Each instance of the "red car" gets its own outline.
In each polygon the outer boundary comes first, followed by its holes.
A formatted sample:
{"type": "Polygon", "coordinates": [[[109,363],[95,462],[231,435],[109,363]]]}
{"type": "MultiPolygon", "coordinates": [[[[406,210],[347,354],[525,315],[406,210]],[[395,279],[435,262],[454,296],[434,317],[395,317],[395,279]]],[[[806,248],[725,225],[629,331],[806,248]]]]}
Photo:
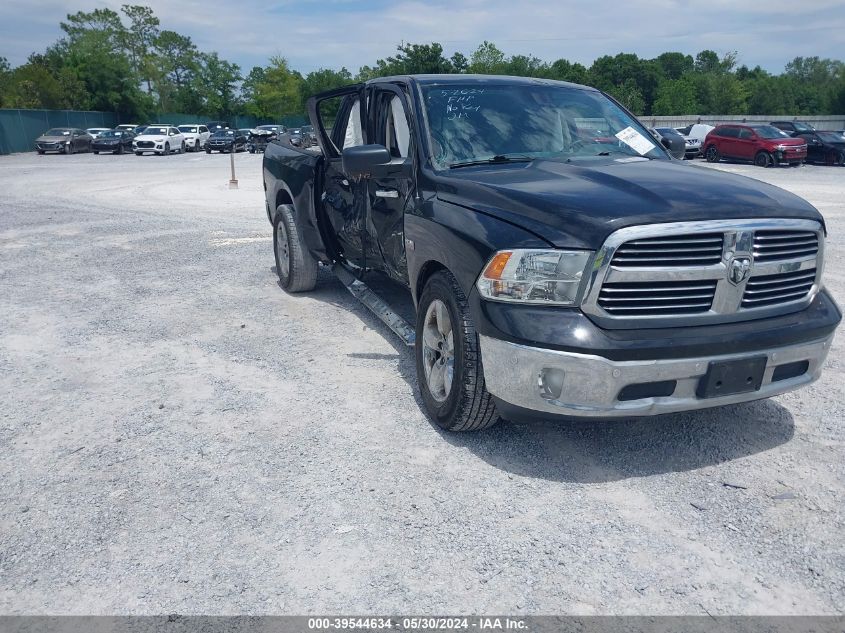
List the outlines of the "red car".
{"type": "Polygon", "coordinates": [[[718,126],[709,132],[704,142],[704,153],[708,162],[718,162],[723,158],[750,161],[759,166],[766,167],[787,163],[794,166],[802,164],[807,156],[807,145],[805,139],[792,137],[772,125],[764,124],[725,124],[718,126]]]}

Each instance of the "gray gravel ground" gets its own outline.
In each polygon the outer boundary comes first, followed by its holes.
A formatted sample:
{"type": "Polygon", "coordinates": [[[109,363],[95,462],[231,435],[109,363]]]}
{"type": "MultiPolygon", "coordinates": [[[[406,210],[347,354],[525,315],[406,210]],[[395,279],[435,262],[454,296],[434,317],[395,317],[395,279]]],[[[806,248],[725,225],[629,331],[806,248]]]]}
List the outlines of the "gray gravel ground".
{"type": "MultiPolygon", "coordinates": [[[[260,156],[237,155],[241,189],[227,190],[228,157],[202,154],[170,157],[17,155],[0,157],[0,590],[0,614],[278,614],[336,612],[659,614],[845,614],[845,454],[842,335],[835,343],[823,379],[809,388],[768,401],[691,414],[616,422],[501,424],[485,434],[442,434],[424,417],[416,390],[412,355],[328,274],[308,296],[288,296],[277,285],[260,179],[260,156]]],[[[845,168],[769,169],[723,165],[722,169],[766,180],[807,196],[829,220],[827,284],[840,299],[845,298],[845,168]]]]}

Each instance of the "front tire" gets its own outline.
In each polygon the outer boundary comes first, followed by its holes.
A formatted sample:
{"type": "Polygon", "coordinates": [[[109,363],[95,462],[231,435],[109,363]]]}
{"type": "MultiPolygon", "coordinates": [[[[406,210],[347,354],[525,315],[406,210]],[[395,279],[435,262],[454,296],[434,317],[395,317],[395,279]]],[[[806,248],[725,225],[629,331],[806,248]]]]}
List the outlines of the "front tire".
{"type": "Polygon", "coordinates": [[[719,151],[715,145],[710,145],[707,149],[705,153],[705,157],[708,162],[712,163],[716,163],[721,160],[721,156],[719,151]]]}
{"type": "Polygon", "coordinates": [[[417,316],[415,348],[418,386],[427,412],[440,428],[450,431],[473,431],[488,428],[500,420],[492,397],[486,389],[478,338],[469,310],[467,299],[454,277],[448,271],[439,271],[430,278],[421,294],[417,316]]]}
{"type": "Polygon", "coordinates": [[[754,160],[754,164],[759,167],[767,168],[772,166],[774,162],[773,157],[768,152],[764,151],[759,151],[755,156],[754,160]]]}
{"type": "Polygon", "coordinates": [[[184,154],[186,151],[186,144],[184,140],[181,145],[180,152],[180,154],[184,154]]]}
{"type": "Polygon", "coordinates": [[[99,155],[99,151],[98,150],[94,150],[93,152],[95,155],[99,155]]]}
{"type": "Polygon", "coordinates": [[[170,154],[170,147],[169,143],[166,143],[163,150],[162,155],[167,156],[170,154]]]}
{"type": "Polygon", "coordinates": [[[292,206],[287,204],[278,206],[274,226],[274,249],[277,273],[282,287],[288,292],[293,293],[310,291],[316,286],[318,265],[316,261],[307,249],[296,225],[292,206]]]}

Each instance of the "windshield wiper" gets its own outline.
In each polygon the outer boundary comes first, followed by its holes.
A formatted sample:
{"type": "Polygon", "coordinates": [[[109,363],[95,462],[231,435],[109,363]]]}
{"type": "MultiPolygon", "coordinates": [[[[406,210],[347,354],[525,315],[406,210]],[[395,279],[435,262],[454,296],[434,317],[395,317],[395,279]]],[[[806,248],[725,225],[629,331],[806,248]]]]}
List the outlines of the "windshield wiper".
{"type": "Polygon", "coordinates": [[[481,165],[514,163],[521,162],[530,162],[534,160],[534,158],[524,154],[510,155],[500,154],[484,159],[461,162],[450,163],[449,168],[451,169],[481,165]]]}

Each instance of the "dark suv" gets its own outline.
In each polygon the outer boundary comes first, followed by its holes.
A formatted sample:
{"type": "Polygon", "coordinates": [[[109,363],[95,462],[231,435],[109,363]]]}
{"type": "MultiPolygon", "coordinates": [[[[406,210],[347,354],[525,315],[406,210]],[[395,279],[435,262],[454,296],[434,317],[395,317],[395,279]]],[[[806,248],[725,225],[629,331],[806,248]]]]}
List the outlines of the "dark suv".
{"type": "Polygon", "coordinates": [[[794,137],[800,134],[812,133],[816,130],[813,126],[805,122],[795,120],[791,121],[774,121],[769,124],[781,130],[794,137]]]}
{"type": "Polygon", "coordinates": [[[807,156],[807,145],[803,139],[789,137],[787,133],[771,125],[761,124],[728,124],[716,126],[707,136],[704,143],[704,153],[708,162],[719,162],[722,158],[748,161],[752,161],[756,166],[769,167],[778,164],[789,164],[795,166],[802,164],[807,156]]]}

